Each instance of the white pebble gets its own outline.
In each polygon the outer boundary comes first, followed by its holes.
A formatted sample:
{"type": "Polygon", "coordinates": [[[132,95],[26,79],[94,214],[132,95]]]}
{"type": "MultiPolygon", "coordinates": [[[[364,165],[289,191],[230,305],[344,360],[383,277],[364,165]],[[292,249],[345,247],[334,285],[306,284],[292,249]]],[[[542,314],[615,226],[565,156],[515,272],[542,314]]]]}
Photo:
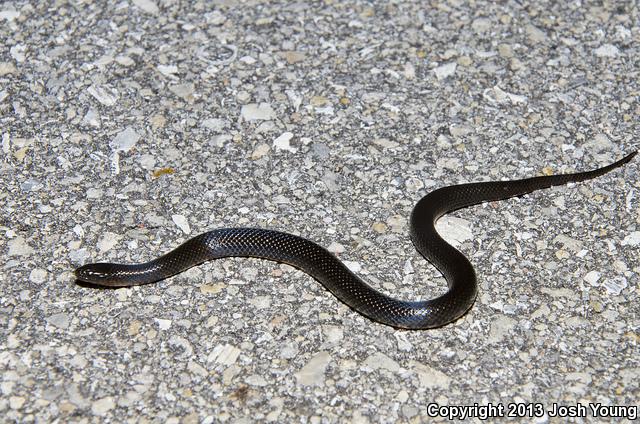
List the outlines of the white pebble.
{"type": "Polygon", "coordinates": [[[456,158],[440,158],[436,160],[436,163],[439,168],[445,168],[457,171],[457,170],[461,169],[462,165],[460,159],[456,158]]]}
{"type": "Polygon", "coordinates": [[[251,160],[255,160],[259,159],[263,157],[270,151],[270,146],[265,143],[260,143],[255,149],[252,153],[251,156],[251,160]]]}
{"type": "Polygon", "coordinates": [[[151,14],[156,14],[160,11],[156,3],[151,0],[133,0],[133,4],[145,12],[151,14]]]}
{"type": "Polygon", "coordinates": [[[640,231],[634,231],[625,237],[621,243],[623,245],[636,246],[640,245],[640,231]]]}
{"type": "Polygon", "coordinates": [[[26,56],[25,57],[26,46],[22,44],[17,44],[10,48],[10,53],[14,60],[19,63],[23,62],[25,60],[26,56]]]}
{"type": "Polygon", "coordinates": [[[268,383],[262,376],[256,375],[252,375],[248,377],[247,377],[245,381],[250,385],[253,386],[263,387],[268,385],[268,383]]]}
{"type": "Polygon", "coordinates": [[[193,83],[183,83],[185,84],[180,84],[169,86],[169,90],[177,96],[187,101],[192,101],[194,96],[195,86],[193,83]]]}
{"type": "Polygon", "coordinates": [[[187,235],[191,233],[191,230],[188,222],[185,216],[181,215],[172,215],[172,219],[175,224],[187,235]]]}
{"type": "Polygon", "coordinates": [[[142,168],[147,170],[151,170],[155,167],[156,163],[156,160],[153,155],[149,154],[145,154],[140,157],[139,161],[142,168]]]}
{"type": "Polygon", "coordinates": [[[177,66],[175,65],[157,65],[157,70],[162,74],[168,77],[175,77],[174,73],[175,75],[179,71],[177,66]]]}
{"type": "Polygon", "coordinates": [[[402,330],[400,331],[396,331],[394,334],[395,339],[396,337],[398,349],[402,351],[410,351],[414,348],[412,344],[409,340],[406,334],[406,331],[402,330]]]}
{"type": "Polygon", "coordinates": [[[123,66],[131,66],[135,64],[134,60],[131,57],[122,55],[121,56],[117,56],[115,59],[117,63],[123,66]]]}
{"type": "Polygon", "coordinates": [[[262,103],[258,104],[254,103],[250,103],[242,106],[241,113],[242,118],[247,121],[258,120],[270,120],[275,118],[275,113],[269,103],[262,103]]]}
{"type": "Polygon", "coordinates": [[[89,188],[86,193],[87,198],[90,199],[99,199],[102,197],[103,193],[101,189],[97,188],[89,188]]]}
{"type": "Polygon", "coordinates": [[[287,96],[292,106],[295,111],[298,111],[303,99],[301,95],[292,90],[286,90],[285,93],[287,96]]]}
{"type": "Polygon", "coordinates": [[[532,42],[537,43],[542,43],[548,38],[545,32],[531,24],[529,24],[525,27],[525,31],[528,37],[532,42]]]}
{"type": "Polygon", "coordinates": [[[228,344],[222,345],[217,345],[208,356],[207,359],[208,363],[214,362],[223,365],[228,366],[234,364],[239,356],[241,352],[241,350],[232,345],[228,344]]]}
{"type": "Polygon", "coordinates": [[[120,235],[110,232],[105,232],[98,242],[97,245],[100,253],[104,253],[108,251],[114,247],[122,237],[120,235]]]}
{"type": "Polygon", "coordinates": [[[159,329],[164,330],[166,330],[170,328],[172,324],[172,320],[163,319],[157,318],[155,318],[155,320],[158,325],[159,329]]]}
{"type": "Polygon", "coordinates": [[[256,309],[266,309],[270,307],[272,301],[271,296],[266,295],[268,296],[257,296],[249,300],[249,303],[253,305],[256,309]]]}
{"type": "Polygon", "coordinates": [[[501,342],[508,336],[512,329],[516,326],[517,322],[513,319],[506,316],[497,316],[493,321],[487,339],[487,343],[492,344],[501,342]]]}
{"type": "Polygon", "coordinates": [[[412,361],[412,371],[417,375],[420,387],[427,388],[447,389],[449,387],[451,380],[449,376],[440,371],[423,364],[416,361],[412,361]]]}
{"type": "Polygon", "coordinates": [[[609,294],[615,295],[619,295],[628,285],[627,279],[623,277],[618,277],[611,279],[606,279],[603,284],[609,294]]]}
{"type": "Polygon", "coordinates": [[[395,361],[384,354],[379,352],[376,352],[371,355],[364,361],[364,365],[369,368],[373,370],[378,369],[383,369],[387,370],[391,372],[396,372],[400,370],[400,365],[395,361]]]}
{"type": "Polygon", "coordinates": [[[348,261],[346,260],[342,262],[346,265],[349,270],[355,273],[359,273],[361,271],[362,267],[360,263],[353,261],[348,261]]]}
{"type": "Polygon", "coordinates": [[[49,316],[47,319],[47,323],[48,323],[54,326],[62,329],[66,329],[69,325],[69,318],[68,314],[64,313],[59,313],[49,316]]]}
{"type": "Polygon", "coordinates": [[[392,149],[396,148],[400,145],[398,142],[385,138],[377,138],[373,140],[373,143],[385,149],[392,149]]]}
{"type": "Polygon", "coordinates": [[[91,407],[92,413],[95,415],[105,415],[109,411],[115,407],[115,403],[112,397],[109,396],[104,398],[94,401],[91,407]]]}
{"type": "Polygon", "coordinates": [[[47,271],[41,268],[36,268],[31,271],[29,276],[29,280],[34,283],[38,283],[39,284],[45,282],[47,277],[47,271]]]}
{"type": "Polygon", "coordinates": [[[332,345],[336,344],[343,339],[343,328],[339,326],[327,325],[322,327],[326,342],[332,345]]]}
{"type": "Polygon", "coordinates": [[[113,150],[118,151],[128,152],[139,141],[140,137],[133,128],[127,126],[124,130],[117,134],[115,138],[111,140],[110,145],[113,150]]]}
{"type": "Polygon", "coordinates": [[[433,70],[438,80],[442,80],[454,74],[456,69],[457,65],[455,62],[451,62],[445,64],[438,67],[433,70]]]}
{"type": "Polygon", "coordinates": [[[22,407],[26,400],[24,397],[18,396],[11,396],[9,399],[9,404],[10,408],[16,410],[22,408],[22,407]]]}
{"type": "Polygon", "coordinates": [[[118,92],[114,89],[109,88],[104,86],[95,85],[91,85],[87,90],[87,92],[102,104],[106,106],[113,106],[117,101],[119,97],[118,92]]]}
{"type": "Polygon", "coordinates": [[[421,179],[418,178],[414,176],[410,176],[412,177],[408,177],[405,181],[405,187],[411,191],[416,192],[424,188],[424,184],[421,179]]]}
{"type": "Polygon", "coordinates": [[[332,358],[329,353],[325,351],[321,351],[311,358],[309,362],[295,374],[298,384],[305,386],[320,386],[324,385],[325,373],[327,367],[332,358]]]}
{"type": "Polygon", "coordinates": [[[595,55],[599,57],[615,57],[619,55],[619,51],[617,47],[611,44],[605,44],[600,47],[594,50],[595,55]]]}
{"type": "Polygon", "coordinates": [[[445,216],[436,223],[436,230],[445,240],[455,247],[459,247],[464,242],[472,239],[473,235],[471,228],[471,223],[467,220],[450,216],[445,216]]]}
{"type": "Polygon", "coordinates": [[[34,249],[28,245],[28,244],[22,236],[18,236],[8,242],[8,256],[27,256],[34,253],[34,249]]]}
{"type": "Polygon", "coordinates": [[[481,18],[476,18],[471,24],[471,28],[477,33],[483,33],[488,31],[491,30],[492,26],[493,26],[491,21],[489,18],[485,18],[479,17],[481,18]]]}
{"type": "Polygon", "coordinates": [[[345,247],[339,243],[335,242],[333,242],[328,246],[327,250],[332,253],[337,254],[343,253],[345,251],[345,247]]]}
{"type": "Polygon", "coordinates": [[[597,271],[589,271],[583,278],[586,282],[593,286],[595,286],[598,280],[600,279],[601,273],[597,271]]]}
{"type": "Polygon", "coordinates": [[[73,229],[73,232],[80,238],[84,237],[85,233],[83,227],[78,224],[76,224],[73,229]]]}
{"type": "Polygon", "coordinates": [[[290,146],[289,142],[293,137],[293,133],[289,132],[285,132],[273,141],[273,146],[278,150],[286,150],[295,153],[298,149],[290,146]]]}
{"type": "Polygon", "coordinates": [[[226,126],[226,122],[222,119],[214,118],[204,120],[201,124],[202,126],[206,128],[217,132],[221,132],[226,126]]]}
{"type": "Polygon", "coordinates": [[[294,341],[288,341],[290,342],[285,342],[281,347],[280,355],[281,357],[287,359],[291,359],[298,355],[299,350],[296,342],[294,341]]]}
{"type": "Polygon", "coordinates": [[[409,399],[409,395],[407,391],[405,390],[401,390],[396,397],[396,398],[399,402],[404,403],[409,399]]]}
{"type": "Polygon", "coordinates": [[[90,108],[86,113],[82,121],[83,124],[89,125],[98,128],[102,125],[101,124],[100,116],[97,110],[93,108],[90,108]]]}
{"type": "Polygon", "coordinates": [[[414,273],[414,269],[412,265],[411,260],[407,259],[405,262],[403,269],[403,272],[405,275],[414,273]]]}
{"type": "Polygon", "coordinates": [[[20,16],[20,12],[15,10],[2,10],[4,11],[0,11],[0,20],[5,20],[9,22],[10,22],[14,20],[20,16]]]}
{"type": "Polygon", "coordinates": [[[503,90],[498,86],[494,86],[493,88],[488,88],[483,91],[483,98],[491,103],[498,103],[502,104],[507,103],[526,103],[528,97],[507,92],[503,90]]]}

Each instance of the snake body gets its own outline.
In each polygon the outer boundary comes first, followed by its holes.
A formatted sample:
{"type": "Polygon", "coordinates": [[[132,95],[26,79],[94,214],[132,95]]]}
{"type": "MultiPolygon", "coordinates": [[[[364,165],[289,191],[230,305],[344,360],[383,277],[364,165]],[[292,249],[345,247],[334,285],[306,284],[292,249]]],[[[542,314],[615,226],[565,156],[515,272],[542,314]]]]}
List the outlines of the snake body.
{"type": "Polygon", "coordinates": [[[451,211],[484,202],[501,200],[557,185],[587,180],[604,174],[630,161],[637,152],[633,152],[622,159],[605,167],[585,172],[536,177],[510,181],[481,182],[442,187],[426,195],[415,206],[410,217],[410,235],[416,249],[444,275],[449,288],[446,293],[434,299],[417,301],[398,300],[377,291],[352,272],[337,258],[318,244],[299,236],[277,231],[255,228],[231,228],[217,229],[198,235],[161,257],[145,263],[128,265],[109,263],[97,263],[85,265],[75,270],[76,279],[99,286],[122,287],[152,283],[169,277],[209,260],[226,257],[256,257],[289,264],[312,276],[339,299],[356,311],[375,321],[398,328],[423,329],[443,326],[462,316],[472,305],[477,295],[477,284],[474,268],[465,256],[441,238],[435,229],[435,222],[443,215],[451,211]]]}

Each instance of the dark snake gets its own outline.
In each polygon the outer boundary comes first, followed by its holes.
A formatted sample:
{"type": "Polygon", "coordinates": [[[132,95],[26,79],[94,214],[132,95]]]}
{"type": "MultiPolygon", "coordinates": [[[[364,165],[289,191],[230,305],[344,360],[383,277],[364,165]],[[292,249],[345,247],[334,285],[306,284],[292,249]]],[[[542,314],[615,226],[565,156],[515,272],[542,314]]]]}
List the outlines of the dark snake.
{"type": "Polygon", "coordinates": [[[619,161],[598,169],[578,173],[536,177],[518,180],[470,183],[443,187],[427,194],[415,206],[410,217],[410,234],[415,248],[443,274],[450,289],[438,298],[422,301],[403,301],[388,296],[374,289],[353,273],[337,258],[318,244],[298,236],[278,231],[254,228],[233,228],[217,229],[198,235],[161,257],[145,263],[128,265],[109,263],[97,263],[85,265],[75,270],[76,279],[99,286],[124,287],[152,283],[169,277],[209,260],[226,257],[257,257],[292,265],[313,277],[345,304],[372,320],[398,328],[413,329],[424,329],[443,326],[462,316],[469,310],[477,296],[477,284],[474,268],[466,257],[440,237],[435,228],[435,222],[444,214],[462,208],[481,203],[501,200],[557,185],[587,180],[604,174],[630,161],[638,153],[634,151],[619,161]]]}

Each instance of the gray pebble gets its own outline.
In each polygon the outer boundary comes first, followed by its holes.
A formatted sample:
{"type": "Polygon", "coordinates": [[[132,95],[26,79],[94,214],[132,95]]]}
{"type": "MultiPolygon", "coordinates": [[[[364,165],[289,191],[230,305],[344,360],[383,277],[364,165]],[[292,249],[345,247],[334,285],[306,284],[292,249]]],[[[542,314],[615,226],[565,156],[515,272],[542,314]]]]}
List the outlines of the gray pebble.
{"type": "Polygon", "coordinates": [[[191,83],[185,83],[181,84],[173,85],[169,87],[170,91],[174,93],[177,96],[187,101],[192,102],[194,101],[195,84],[191,83]]]}
{"type": "Polygon", "coordinates": [[[64,329],[68,328],[70,319],[68,314],[64,313],[58,313],[53,315],[52,315],[47,318],[47,322],[52,325],[61,329],[64,329]]]}
{"type": "Polygon", "coordinates": [[[39,190],[43,188],[43,184],[36,180],[32,179],[29,179],[21,183],[20,187],[23,191],[28,192],[38,191],[39,190]]]}
{"type": "Polygon", "coordinates": [[[26,241],[22,236],[18,236],[13,239],[8,241],[7,246],[8,244],[8,256],[27,256],[33,254],[35,251],[26,241]]]}

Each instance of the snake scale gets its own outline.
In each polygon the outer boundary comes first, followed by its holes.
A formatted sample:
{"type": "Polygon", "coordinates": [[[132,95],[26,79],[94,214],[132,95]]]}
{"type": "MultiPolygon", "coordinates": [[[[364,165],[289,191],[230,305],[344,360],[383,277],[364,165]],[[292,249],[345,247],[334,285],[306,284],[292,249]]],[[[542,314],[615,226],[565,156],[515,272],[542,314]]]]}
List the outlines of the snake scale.
{"type": "Polygon", "coordinates": [[[152,283],[169,277],[209,260],[226,257],[256,257],[289,264],[312,276],[339,299],[359,313],[375,321],[395,327],[409,329],[425,329],[443,326],[462,316],[470,309],[477,295],[477,284],[474,268],[466,257],[440,237],[435,228],[435,222],[446,213],[480,203],[501,200],[557,185],[587,180],[604,174],[630,161],[637,152],[634,152],[616,162],[598,169],[579,173],[542,176],[517,180],[481,182],[441,187],[425,195],[414,207],[410,220],[410,235],[416,249],[444,275],[450,289],[444,294],[431,300],[411,301],[399,300],[377,291],[352,272],[337,258],[318,244],[298,236],[273,230],[253,228],[232,228],[216,229],[196,236],[163,256],[145,263],[128,265],[109,263],[88,264],[74,270],[78,280],[99,286],[124,287],[152,283]]]}

